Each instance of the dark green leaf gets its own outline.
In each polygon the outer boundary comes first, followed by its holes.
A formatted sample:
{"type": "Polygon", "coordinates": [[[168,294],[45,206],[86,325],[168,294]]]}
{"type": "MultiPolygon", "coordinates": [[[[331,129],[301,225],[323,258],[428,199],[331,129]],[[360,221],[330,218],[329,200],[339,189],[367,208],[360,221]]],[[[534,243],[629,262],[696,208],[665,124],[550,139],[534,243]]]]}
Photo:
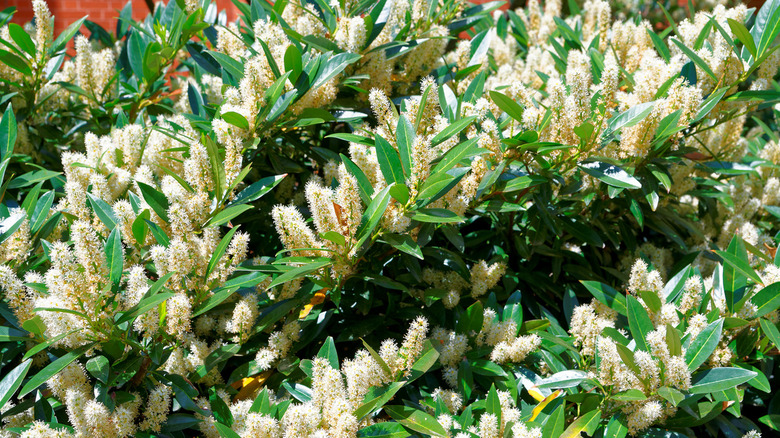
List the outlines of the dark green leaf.
{"type": "Polygon", "coordinates": [[[704,394],[727,390],[747,382],[756,376],[756,372],[739,368],[711,368],[695,374],[692,379],[691,386],[689,390],[690,394],[704,394]]]}
{"type": "Polygon", "coordinates": [[[142,196],[147,203],[157,215],[159,217],[166,222],[169,222],[167,211],[169,207],[168,201],[164,194],[152,187],[142,182],[137,182],[138,185],[141,191],[142,196]]]}
{"type": "Polygon", "coordinates": [[[18,397],[23,397],[36,389],[48,381],[53,376],[61,371],[71,363],[77,359],[94,346],[92,344],[88,344],[67,353],[46,366],[28,381],[21,390],[18,397]]]}
{"type": "Polygon", "coordinates": [[[632,296],[627,296],[627,305],[629,328],[638,348],[645,351],[651,351],[647,340],[647,334],[654,330],[654,326],[647,313],[647,312],[637,299],[632,296]]]}

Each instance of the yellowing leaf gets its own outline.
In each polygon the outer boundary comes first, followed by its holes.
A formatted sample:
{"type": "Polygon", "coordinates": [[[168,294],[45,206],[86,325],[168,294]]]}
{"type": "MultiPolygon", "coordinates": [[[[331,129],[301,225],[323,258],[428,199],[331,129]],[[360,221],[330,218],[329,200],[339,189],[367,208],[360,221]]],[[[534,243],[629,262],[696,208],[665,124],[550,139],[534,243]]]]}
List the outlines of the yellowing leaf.
{"type": "MultiPolygon", "coordinates": [[[[540,400],[540,403],[534,408],[532,412],[531,421],[534,421],[535,419],[547,405],[561,394],[562,390],[558,389],[549,396],[540,400]]],[[[538,400],[540,394],[537,388],[532,388],[529,392],[532,396],[538,400]]]]}
{"type": "Polygon", "coordinates": [[[254,394],[263,384],[267,378],[271,375],[272,371],[270,370],[256,376],[248,377],[235,382],[231,385],[234,389],[239,390],[238,394],[234,398],[234,400],[243,400],[252,398],[254,394]]]}
{"type": "Polygon", "coordinates": [[[325,293],[327,289],[324,288],[316,292],[308,304],[306,304],[299,314],[299,319],[304,319],[310,313],[314,306],[318,305],[324,302],[326,297],[326,293],[325,293]]]}

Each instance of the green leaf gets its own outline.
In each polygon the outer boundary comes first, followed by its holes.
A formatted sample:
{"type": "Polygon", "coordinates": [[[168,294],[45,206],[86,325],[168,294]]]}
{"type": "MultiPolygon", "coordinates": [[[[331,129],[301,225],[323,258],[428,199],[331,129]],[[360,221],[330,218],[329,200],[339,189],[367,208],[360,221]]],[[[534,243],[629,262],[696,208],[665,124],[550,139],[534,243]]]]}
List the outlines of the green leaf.
{"type": "Polygon", "coordinates": [[[497,423],[501,425],[501,406],[500,401],[497,390],[494,383],[492,384],[490,389],[488,392],[486,402],[486,413],[494,415],[497,419],[497,423]]]}
{"type": "Polygon", "coordinates": [[[543,379],[535,385],[539,388],[548,388],[553,389],[572,388],[577,386],[587,378],[587,373],[580,370],[567,370],[565,371],[558,372],[549,377],[543,379]]]}
{"type": "Polygon", "coordinates": [[[5,161],[12,154],[17,137],[17,124],[11,103],[9,104],[0,121],[0,161],[5,161]]]}
{"type": "Polygon", "coordinates": [[[712,111],[725,95],[729,88],[728,87],[724,87],[720,89],[711,93],[708,97],[700,106],[699,110],[693,120],[690,121],[689,124],[695,123],[701,120],[705,117],[712,111]]]}
{"type": "Polygon", "coordinates": [[[208,51],[207,53],[228,73],[232,76],[238,81],[242,79],[244,75],[243,70],[243,64],[227,55],[220,52],[214,51],[208,51]]]}
{"type": "Polygon", "coordinates": [[[15,23],[10,23],[8,26],[8,30],[11,37],[18,47],[24,51],[32,57],[35,57],[36,52],[36,48],[34,43],[28,33],[19,25],[15,23]]]}
{"type": "Polygon", "coordinates": [[[165,284],[175,273],[171,272],[159,278],[149,289],[142,300],[134,306],[121,314],[116,323],[118,325],[133,319],[137,316],[146,312],[161,302],[166,300],[175,294],[172,293],[160,294],[163,295],[167,295],[163,298],[158,300],[152,300],[165,284]]]}
{"type": "Polygon", "coordinates": [[[146,238],[147,232],[149,229],[147,222],[152,217],[148,209],[144,209],[136,218],[133,222],[131,226],[132,233],[134,238],[139,246],[143,246],[146,238]]]}
{"type": "Polygon", "coordinates": [[[241,114],[233,111],[227,111],[229,112],[222,113],[221,116],[223,120],[232,125],[245,130],[249,129],[249,123],[245,117],[241,114]]]}
{"type": "Polygon", "coordinates": [[[89,373],[98,380],[106,384],[110,375],[110,366],[109,361],[106,357],[101,355],[91,358],[86,364],[86,368],[89,373]]]}
{"type": "Polygon", "coordinates": [[[431,139],[431,146],[435,146],[447,140],[453,136],[459,133],[464,129],[470,125],[476,120],[476,116],[471,116],[459,120],[453,123],[444,129],[431,139]]]}
{"type": "Polygon", "coordinates": [[[572,438],[579,437],[582,432],[589,436],[592,436],[598,426],[601,419],[601,410],[593,410],[579,417],[571,423],[561,436],[561,438],[572,438]]]}
{"type": "Polygon", "coordinates": [[[685,399],[685,395],[677,389],[669,387],[662,387],[657,390],[658,395],[671,403],[676,406],[685,399]]]}
{"type": "Polygon", "coordinates": [[[752,56],[754,60],[758,58],[756,45],[753,37],[747,29],[743,24],[733,19],[729,18],[727,20],[728,25],[732,32],[739,40],[744,46],[752,56]]]}
{"type": "Polygon", "coordinates": [[[340,367],[337,350],[333,339],[330,335],[325,341],[319,351],[316,357],[327,359],[332,368],[338,370],[340,367]]]}
{"type": "Polygon", "coordinates": [[[566,423],[565,412],[566,407],[564,402],[554,410],[547,419],[544,424],[542,434],[543,437],[560,437],[564,431],[566,423]]]}
{"type": "Polygon", "coordinates": [[[0,222],[0,243],[2,243],[9,239],[20,227],[26,218],[25,214],[18,214],[7,218],[0,222]]]}
{"type": "Polygon", "coordinates": [[[780,348],[780,332],[775,324],[763,318],[762,317],[759,321],[762,331],[772,342],[779,350],[780,348]]]}
{"type": "Polygon", "coordinates": [[[391,370],[387,364],[382,358],[366,341],[361,338],[361,341],[363,345],[370,354],[374,360],[378,363],[383,372],[389,376],[392,376],[393,374],[391,370]]]}
{"type": "Polygon", "coordinates": [[[226,186],[226,180],[223,161],[219,151],[219,146],[209,137],[205,135],[201,137],[206,147],[209,158],[209,164],[215,187],[215,193],[220,199],[226,186]]]}
{"type": "Polygon", "coordinates": [[[450,192],[460,181],[470,169],[459,167],[446,172],[438,172],[426,179],[419,191],[417,198],[418,205],[422,207],[431,203],[450,192]]]}
{"type": "Polygon", "coordinates": [[[412,153],[413,144],[416,137],[414,129],[408,119],[402,113],[398,120],[396,141],[405,176],[410,176],[412,173],[412,168],[413,164],[412,153]]]}
{"type": "Polygon", "coordinates": [[[143,299],[135,306],[124,313],[116,323],[119,324],[133,319],[138,316],[147,312],[175,295],[175,293],[169,292],[162,293],[151,295],[143,299]]]}
{"type": "Polygon", "coordinates": [[[239,434],[235,432],[229,427],[219,422],[214,422],[214,424],[220,437],[227,438],[242,438],[239,434]]]}
{"type": "Polygon", "coordinates": [[[239,227],[237,226],[230,229],[223,237],[220,242],[215,249],[209,261],[207,268],[206,275],[206,279],[208,279],[214,270],[226,251],[231,241],[233,236],[239,227]]]}
{"type": "Polygon", "coordinates": [[[263,178],[253,183],[240,192],[230,204],[230,206],[235,205],[249,203],[253,202],[268,193],[280,183],[288,174],[282,174],[263,178]]]}
{"type": "MultiPolygon", "coordinates": [[[[384,404],[391,400],[400,389],[404,386],[406,382],[391,382],[388,386],[376,387],[371,387],[367,394],[365,396],[361,405],[353,413],[359,420],[384,406],[384,404]]],[[[402,426],[397,423],[391,423],[398,425],[404,433],[403,437],[408,436],[402,426]]],[[[381,437],[385,435],[377,435],[381,437]]]]}
{"type": "Polygon", "coordinates": [[[390,201],[389,191],[391,186],[387,186],[378,193],[375,196],[366,209],[362,217],[360,226],[356,232],[357,240],[355,248],[360,249],[363,245],[371,236],[384,214],[390,201]]]}
{"type": "Polygon", "coordinates": [[[763,316],[779,308],[780,306],[780,281],[767,286],[754,295],[751,299],[751,301],[757,308],[754,316],[755,318],[763,316]]]}
{"type": "Polygon", "coordinates": [[[55,53],[63,49],[66,45],[73,37],[76,33],[80,29],[87,17],[88,16],[84,16],[71,24],[55,39],[50,50],[51,54],[55,53]]]}
{"type": "Polygon", "coordinates": [[[331,265],[332,261],[331,260],[318,262],[308,263],[285,272],[272,281],[267,287],[268,289],[303,276],[316,271],[324,267],[331,265]]]}
{"type": "Polygon", "coordinates": [[[715,350],[720,341],[724,320],[720,319],[711,323],[700,333],[697,336],[687,349],[685,356],[686,362],[690,371],[693,372],[707,360],[715,350]]]}
{"type": "Polygon", "coordinates": [[[292,83],[296,82],[303,69],[302,56],[300,50],[294,45],[290,45],[287,49],[284,56],[284,63],[285,71],[291,72],[290,79],[292,83]]]}
{"type": "Polygon", "coordinates": [[[420,246],[412,237],[406,234],[386,234],[382,236],[386,242],[398,250],[413,256],[421,260],[424,259],[420,246]]]}
{"type": "Polygon", "coordinates": [[[406,406],[387,406],[383,409],[390,417],[397,421],[405,427],[416,432],[438,437],[447,437],[448,435],[445,429],[438,423],[434,417],[422,411],[406,406]]]}
{"type": "Polygon", "coordinates": [[[680,335],[677,329],[670,324],[666,324],[666,341],[670,356],[678,356],[682,354],[682,345],[680,335]]]}
{"type": "Polygon", "coordinates": [[[219,364],[228,360],[237,354],[242,347],[238,344],[227,344],[219,347],[213,351],[204,359],[204,363],[195,370],[194,375],[198,378],[202,378],[206,376],[208,372],[219,364]]]}
{"type": "Polygon", "coordinates": [[[403,184],[405,181],[404,173],[398,152],[392,146],[389,142],[382,137],[376,134],[375,139],[377,159],[381,171],[388,185],[394,183],[403,184]]]}
{"type": "Polygon", "coordinates": [[[106,261],[109,268],[109,281],[112,286],[117,287],[121,279],[124,266],[123,251],[122,242],[120,232],[117,226],[110,234],[106,241],[105,246],[106,261]]]}
{"type": "Polygon", "coordinates": [[[328,53],[321,55],[328,61],[323,61],[324,64],[317,72],[316,80],[312,84],[311,89],[318,89],[328,81],[343,71],[346,67],[348,65],[361,59],[362,55],[351,53],[341,53],[331,57],[328,53]]]}
{"type": "Polygon", "coordinates": [[[71,363],[80,357],[87,351],[93,347],[93,344],[88,344],[67,353],[48,365],[40,371],[27,382],[21,390],[18,397],[23,397],[36,389],[45,383],[53,376],[61,371],[71,363]]]}
{"type": "Polygon", "coordinates": [[[610,119],[607,127],[602,135],[602,144],[607,144],[613,140],[616,133],[622,128],[634,126],[646,117],[652,112],[655,103],[654,101],[636,105],[610,119]]]}
{"type": "Polygon", "coordinates": [[[144,63],[145,45],[142,36],[138,30],[134,29],[126,41],[125,51],[133,74],[140,82],[144,77],[144,63]]]}
{"type": "Polygon", "coordinates": [[[618,401],[640,401],[648,399],[642,390],[636,389],[630,389],[618,393],[612,396],[611,398],[618,401]]]}
{"type": "Polygon", "coordinates": [[[68,335],[77,331],[81,329],[72,330],[62,333],[35,346],[27,351],[22,358],[22,360],[26,360],[36,355],[39,351],[43,351],[51,346],[56,342],[68,335]]]}
{"type": "Polygon", "coordinates": [[[201,315],[215,307],[223,302],[235,293],[240,288],[237,285],[228,287],[224,286],[218,289],[214,290],[213,294],[194,310],[192,316],[193,318],[201,315]]]}
{"type": "Polygon", "coordinates": [[[35,236],[45,223],[54,200],[55,192],[50,190],[42,195],[35,205],[31,218],[31,224],[30,229],[32,234],[35,236]]]}
{"type": "Polygon", "coordinates": [[[9,67],[21,73],[26,76],[32,76],[32,71],[30,66],[27,61],[23,59],[15,54],[5,50],[0,49],[0,60],[9,67]]]}
{"type": "Polygon", "coordinates": [[[620,167],[606,163],[600,162],[585,163],[580,165],[581,169],[588,174],[602,181],[611,186],[626,189],[640,189],[642,186],[640,182],[620,167]]]}
{"type": "Polygon", "coordinates": [[[652,42],[660,56],[668,63],[670,62],[671,56],[669,49],[660,37],[648,27],[646,30],[651,39],[652,42]]]}
{"type": "Polygon", "coordinates": [[[656,292],[652,291],[639,291],[637,295],[642,299],[649,309],[652,312],[656,313],[660,311],[662,304],[660,299],[656,292]]]}
{"type": "Polygon", "coordinates": [[[211,218],[206,226],[209,227],[217,227],[225,224],[229,222],[233,219],[241,214],[254,208],[253,206],[244,204],[238,205],[233,205],[224,209],[211,218]]]}
{"type": "Polygon", "coordinates": [[[0,326],[0,342],[26,341],[29,341],[31,338],[25,332],[9,327],[0,326]]]}
{"type": "Polygon", "coordinates": [[[490,97],[497,106],[511,117],[517,121],[522,122],[523,111],[523,107],[519,104],[509,97],[499,92],[491,90],[489,93],[490,97]]]}
{"type": "Polygon", "coordinates": [[[628,429],[625,423],[625,420],[623,414],[619,413],[612,416],[612,417],[608,423],[604,432],[603,438],[625,438],[628,433],[628,429]]]}
{"type": "Polygon", "coordinates": [[[407,382],[413,381],[425,374],[427,372],[436,364],[439,357],[439,353],[433,346],[430,340],[426,340],[423,346],[422,352],[416,361],[413,363],[411,368],[407,377],[407,382]]]}
{"type": "Polygon", "coordinates": [[[449,210],[440,208],[423,208],[416,211],[412,217],[412,219],[420,222],[431,223],[455,223],[462,222],[464,219],[453,212],[449,210]]]}
{"type": "Polygon", "coordinates": [[[757,55],[760,58],[769,48],[776,38],[780,30],[780,1],[776,0],[770,0],[765,2],[758,12],[753,26],[750,32],[754,40],[758,42],[756,47],[757,55]]]}
{"type": "Polygon", "coordinates": [[[142,196],[147,203],[157,215],[159,217],[167,223],[170,223],[167,215],[167,211],[169,207],[169,202],[164,194],[152,187],[142,182],[137,182],[138,185],[141,191],[142,196]]]}
{"type": "Polygon", "coordinates": [[[733,253],[719,250],[714,250],[724,261],[727,264],[739,272],[752,280],[758,284],[762,284],[761,278],[757,274],[744,259],[733,253]]]}
{"type": "Polygon", "coordinates": [[[435,175],[447,172],[458,164],[462,160],[479,154],[484,151],[477,146],[478,138],[475,137],[457,145],[445,153],[441,160],[436,164],[431,172],[432,175],[435,175]]]}
{"type": "Polygon", "coordinates": [[[705,370],[694,375],[692,379],[692,384],[688,391],[692,394],[704,394],[727,390],[747,382],[756,376],[757,372],[739,368],[727,368],[714,368],[705,370]]]}
{"type": "Polygon", "coordinates": [[[675,38],[671,38],[671,41],[679,47],[681,51],[691,59],[694,63],[697,66],[708,75],[712,79],[717,82],[717,77],[708,64],[691,49],[686,46],[679,39],[675,38]]]}
{"type": "Polygon", "coordinates": [[[357,436],[360,438],[405,438],[409,436],[408,431],[399,423],[387,421],[389,422],[381,422],[366,427],[359,430],[357,436]]]}
{"type": "Polygon", "coordinates": [[[649,345],[647,339],[647,334],[654,330],[653,324],[643,306],[639,303],[637,299],[632,296],[627,296],[627,305],[628,319],[630,331],[635,341],[638,348],[645,351],[650,351],[649,345]]]}
{"type": "Polygon", "coordinates": [[[372,197],[374,189],[370,181],[362,170],[353,161],[343,154],[340,154],[342,161],[349,172],[357,180],[360,196],[365,205],[369,205],[372,201],[372,197]]]}
{"type": "Polygon", "coordinates": [[[32,364],[32,359],[26,359],[9,372],[7,372],[0,382],[0,406],[6,406],[6,404],[12,397],[21,385],[29,370],[32,364]]]}

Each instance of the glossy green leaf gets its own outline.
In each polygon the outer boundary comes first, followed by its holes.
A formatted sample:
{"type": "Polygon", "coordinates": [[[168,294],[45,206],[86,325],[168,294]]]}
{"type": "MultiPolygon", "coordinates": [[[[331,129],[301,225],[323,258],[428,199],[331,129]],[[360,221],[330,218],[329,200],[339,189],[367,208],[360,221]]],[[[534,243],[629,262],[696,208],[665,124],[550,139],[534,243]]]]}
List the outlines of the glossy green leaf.
{"type": "Polygon", "coordinates": [[[692,378],[691,386],[689,389],[690,394],[706,394],[725,390],[745,383],[755,377],[758,374],[752,371],[739,368],[730,368],[725,367],[721,368],[714,368],[705,370],[695,374],[692,378]]]}
{"type": "Polygon", "coordinates": [[[297,267],[285,272],[273,280],[267,287],[268,289],[284,283],[301,277],[319,270],[332,264],[332,261],[323,261],[319,262],[313,262],[297,267]]]}
{"type": "Polygon", "coordinates": [[[10,157],[13,151],[17,136],[18,127],[14,112],[11,104],[9,104],[3,115],[2,119],[0,119],[0,161],[3,161],[10,157]]]}
{"type": "Polygon", "coordinates": [[[22,388],[19,394],[19,397],[23,397],[36,389],[48,381],[53,376],[61,371],[71,363],[80,357],[87,351],[93,347],[93,344],[88,344],[71,351],[60,357],[49,364],[31,378],[22,388]]]}
{"type": "Polygon", "coordinates": [[[106,260],[109,270],[109,283],[113,286],[117,286],[121,280],[124,263],[123,247],[120,232],[118,227],[115,227],[109,235],[105,243],[105,250],[106,260]]]}
{"type": "Polygon", "coordinates": [[[517,121],[522,122],[523,110],[522,106],[506,95],[496,91],[491,90],[489,93],[491,99],[497,106],[511,117],[517,121]]]}
{"type": "Polygon", "coordinates": [[[716,349],[721,337],[724,320],[720,319],[711,323],[700,333],[696,337],[686,350],[685,358],[690,371],[694,371],[706,361],[716,349]]]}
{"type": "Polygon", "coordinates": [[[462,222],[463,218],[459,216],[455,213],[449,210],[438,208],[425,208],[416,210],[411,219],[421,222],[430,223],[455,223],[462,222]]]}
{"type": "Polygon", "coordinates": [[[275,188],[288,174],[282,174],[263,178],[253,183],[240,192],[229,205],[235,205],[251,203],[265,195],[275,188]]]}
{"type": "Polygon", "coordinates": [[[169,207],[169,202],[163,193],[148,185],[141,182],[137,182],[143,198],[156,214],[159,217],[166,222],[169,222],[167,211],[169,207]]]}
{"type": "Polygon", "coordinates": [[[32,363],[32,359],[26,359],[21,363],[5,374],[0,382],[0,406],[6,406],[6,403],[11,399],[22,384],[23,381],[31,367],[32,363]]]}
{"type": "Polygon", "coordinates": [[[389,416],[410,430],[431,436],[440,437],[447,437],[448,435],[444,428],[438,423],[434,417],[420,410],[405,406],[386,406],[384,409],[389,416]]]}
{"type": "Polygon", "coordinates": [[[594,297],[603,304],[622,315],[627,316],[627,312],[626,297],[608,285],[595,281],[580,281],[594,297]]]}
{"type": "Polygon", "coordinates": [[[647,335],[654,330],[653,324],[647,312],[634,296],[627,296],[627,307],[629,327],[632,336],[635,341],[638,349],[650,352],[650,348],[647,339],[647,335]]]}
{"type": "Polygon", "coordinates": [[[580,168],[586,173],[602,181],[611,186],[626,189],[639,189],[643,186],[637,179],[621,168],[617,166],[601,162],[591,162],[591,163],[580,164],[580,168]]]}
{"type": "Polygon", "coordinates": [[[388,186],[393,183],[403,184],[405,181],[404,173],[398,151],[386,140],[377,134],[375,137],[377,159],[381,171],[388,186]]]}
{"type": "Polygon", "coordinates": [[[12,40],[15,42],[17,46],[25,52],[32,57],[34,57],[36,53],[36,48],[34,43],[28,33],[19,25],[15,23],[10,23],[7,28],[12,40]]]}
{"type": "Polygon", "coordinates": [[[416,134],[412,125],[405,115],[401,114],[398,119],[396,140],[402,166],[406,176],[411,176],[413,163],[412,152],[416,134]]]}
{"type": "Polygon", "coordinates": [[[750,300],[757,308],[754,317],[760,317],[780,308],[780,281],[769,285],[757,292],[750,300]]]}
{"type": "Polygon", "coordinates": [[[460,132],[476,120],[476,116],[471,116],[459,120],[453,123],[444,129],[431,139],[431,146],[435,146],[449,139],[460,132]]]}

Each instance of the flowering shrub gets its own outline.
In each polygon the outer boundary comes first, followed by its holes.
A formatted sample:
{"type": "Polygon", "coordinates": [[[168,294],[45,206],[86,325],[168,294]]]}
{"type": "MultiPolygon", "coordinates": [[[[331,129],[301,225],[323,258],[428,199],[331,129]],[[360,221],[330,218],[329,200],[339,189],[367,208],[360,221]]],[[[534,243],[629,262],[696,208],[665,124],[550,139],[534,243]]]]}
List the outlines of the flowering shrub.
{"type": "Polygon", "coordinates": [[[13,21],[13,8],[0,12],[0,291],[0,413],[3,437],[474,437],[758,436],[780,430],[780,407],[777,403],[780,289],[780,140],[778,132],[780,0],[767,1],[759,10],[715,4],[681,17],[660,5],[642,9],[652,22],[602,0],[529,2],[526,8],[503,12],[501,0],[475,6],[462,0],[427,0],[235,2],[241,14],[235,23],[205,0],[161,2],[144,21],[134,22],[129,2],[112,33],[83,18],[54,38],[52,17],[44,0],[32,0],[36,19],[25,27],[13,21]]]}

